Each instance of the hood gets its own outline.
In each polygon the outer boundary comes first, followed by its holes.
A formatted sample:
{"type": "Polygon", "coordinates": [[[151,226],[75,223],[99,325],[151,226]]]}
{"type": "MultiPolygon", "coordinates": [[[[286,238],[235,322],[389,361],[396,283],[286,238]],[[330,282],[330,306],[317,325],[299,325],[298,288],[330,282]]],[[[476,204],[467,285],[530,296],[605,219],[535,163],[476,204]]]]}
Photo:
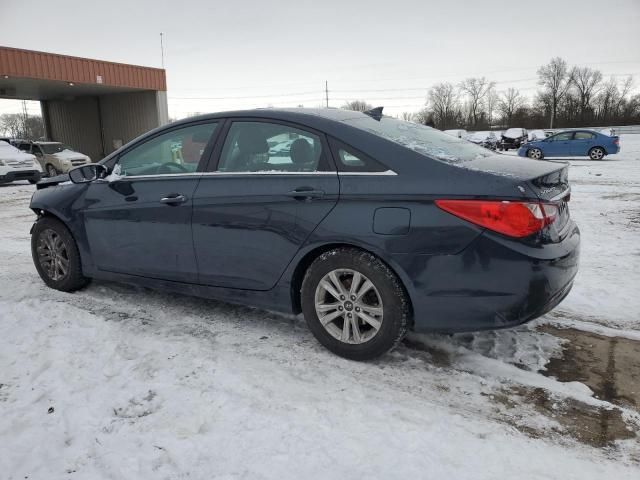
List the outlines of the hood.
{"type": "Polygon", "coordinates": [[[64,150],[51,155],[55,156],[57,158],[64,160],[88,159],[89,157],[81,153],[70,150],[64,150]]]}
{"type": "Polygon", "coordinates": [[[34,155],[26,153],[16,148],[6,145],[8,146],[0,146],[0,160],[7,161],[11,161],[22,162],[26,160],[29,161],[36,161],[36,157],[34,155]]]}
{"type": "Polygon", "coordinates": [[[36,187],[38,190],[58,185],[61,183],[69,181],[69,177],[67,173],[52,177],[47,177],[43,178],[37,183],[36,187]]]}
{"type": "Polygon", "coordinates": [[[532,146],[539,147],[543,144],[543,140],[530,140],[523,144],[522,145],[520,148],[530,147],[532,146]]]}

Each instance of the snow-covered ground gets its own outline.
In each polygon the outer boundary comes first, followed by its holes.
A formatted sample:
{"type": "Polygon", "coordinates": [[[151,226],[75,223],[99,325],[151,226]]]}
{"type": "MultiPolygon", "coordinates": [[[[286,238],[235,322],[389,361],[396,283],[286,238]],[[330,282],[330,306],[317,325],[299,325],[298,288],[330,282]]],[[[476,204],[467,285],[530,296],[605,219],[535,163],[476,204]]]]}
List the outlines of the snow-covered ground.
{"type": "Polygon", "coordinates": [[[622,153],[603,162],[571,159],[572,213],[583,233],[581,270],[572,293],[555,311],[531,325],[511,330],[470,335],[413,335],[397,350],[373,363],[356,363],[335,357],[316,343],[302,320],[215,302],[96,281],[75,295],[46,289],[31,264],[28,232],[34,217],[27,207],[33,187],[27,184],[0,185],[0,426],[0,477],[11,479],[172,479],[425,478],[470,479],[535,478],[539,479],[640,478],[639,416],[633,392],[640,392],[640,372],[626,372],[637,382],[629,396],[602,395],[588,376],[564,379],[556,370],[572,344],[579,350],[585,330],[603,335],[587,337],[586,350],[609,337],[640,340],[640,296],[635,293],[640,280],[640,135],[622,137],[622,153]],[[566,332],[578,340],[569,343],[566,332]]]}

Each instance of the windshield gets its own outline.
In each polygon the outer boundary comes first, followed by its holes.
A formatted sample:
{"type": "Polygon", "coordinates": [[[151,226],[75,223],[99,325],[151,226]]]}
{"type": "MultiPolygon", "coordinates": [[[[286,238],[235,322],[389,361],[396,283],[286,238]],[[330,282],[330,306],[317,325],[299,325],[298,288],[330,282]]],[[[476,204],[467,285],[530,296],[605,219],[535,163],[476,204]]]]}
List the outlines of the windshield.
{"type": "Polygon", "coordinates": [[[343,120],[343,122],[357,128],[363,129],[392,141],[426,156],[452,163],[459,163],[493,155],[490,151],[466,141],[457,138],[430,127],[383,116],[380,122],[370,117],[359,117],[343,120]]]}
{"type": "Polygon", "coordinates": [[[47,154],[53,154],[61,152],[66,148],[60,143],[52,143],[50,144],[40,144],[40,146],[46,155],[47,154]]]}

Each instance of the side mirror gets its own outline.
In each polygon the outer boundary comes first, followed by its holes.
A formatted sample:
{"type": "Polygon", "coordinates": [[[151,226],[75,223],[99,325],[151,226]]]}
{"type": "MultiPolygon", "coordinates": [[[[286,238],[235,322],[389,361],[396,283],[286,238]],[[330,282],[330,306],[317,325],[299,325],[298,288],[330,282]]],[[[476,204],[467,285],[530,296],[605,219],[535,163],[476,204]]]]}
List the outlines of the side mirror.
{"type": "Polygon", "coordinates": [[[107,173],[107,169],[104,165],[100,164],[89,164],[77,167],[69,171],[69,178],[72,182],[77,184],[82,183],[88,183],[100,178],[104,178],[107,173]]]}

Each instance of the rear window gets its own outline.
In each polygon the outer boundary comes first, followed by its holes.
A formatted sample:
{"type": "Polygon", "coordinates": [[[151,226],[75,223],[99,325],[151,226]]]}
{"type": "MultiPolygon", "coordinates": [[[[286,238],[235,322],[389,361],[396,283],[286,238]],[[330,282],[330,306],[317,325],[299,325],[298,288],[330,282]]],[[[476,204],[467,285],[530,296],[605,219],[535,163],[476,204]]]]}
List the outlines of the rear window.
{"type": "Polygon", "coordinates": [[[360,117],[341,120],[346,124],[369,132],[387,139],[428,157],[452,163],[459,163],[476,159],[480,157],[487,157],[493,155],[489,150],[475,145],[467,141],[456,138],[433,128],[384,116],[380,121],[366,116],[360,117]]]}

